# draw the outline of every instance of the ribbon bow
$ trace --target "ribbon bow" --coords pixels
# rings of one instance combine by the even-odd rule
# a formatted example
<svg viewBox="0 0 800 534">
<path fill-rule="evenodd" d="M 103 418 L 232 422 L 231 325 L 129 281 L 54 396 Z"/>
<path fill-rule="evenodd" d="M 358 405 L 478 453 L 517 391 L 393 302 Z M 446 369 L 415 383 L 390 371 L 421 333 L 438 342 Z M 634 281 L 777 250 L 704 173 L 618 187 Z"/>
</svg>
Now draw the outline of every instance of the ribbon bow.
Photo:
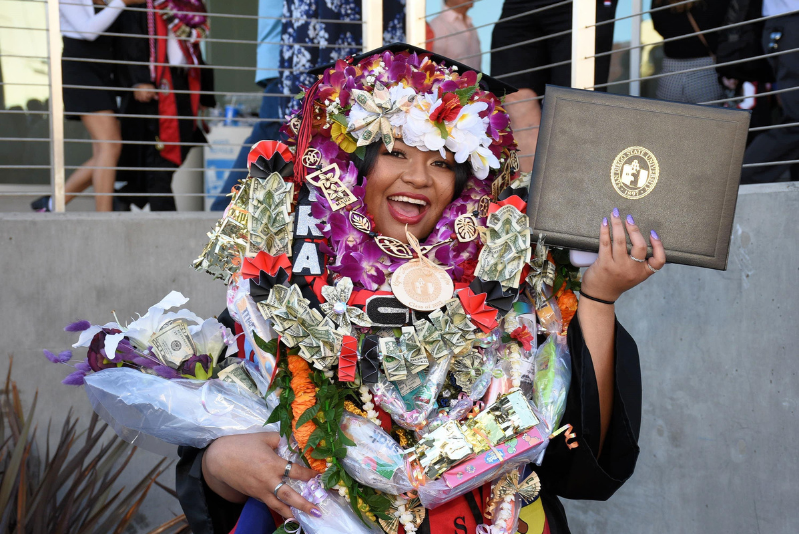
<svg viewBox="0 0 800 534">
<path fill-rule="evenodd" d="M 393 519 L 387 520 L 379 519 L 378 522 L 387 534 L 397 534 L 399 529 L 400 519 L 403 515 L 408 514 L 412 516 L 410 521 L 415 527 L 419 527 L 423 522 L 425 515 L 425 508 L 422 506 L 419 498 L 415 497 L 400 505 L 396 500 L 385 513 Z"/>
<path fill-rule="evenodd" d="M 272 276 L 276 276 L 279 268 L 283 268 L 287 273 L 291 272 L 291 262 L 285 253 L 278 256 L 272 256 L 262 250 L 253 258 L 245 258 L 242 265 L 241 272 L 243 279 L 259 278 L 261 270 Z"/>
<path fill-rule="evenodd" d="M 498 325 L 496 318 L 498 314 L 498 310 L 486 304 L 487 293 L 476 294 L 470 287 L 462 290 L 458 293 L 458 297 L 467 314 L 468 319 L 485 333 L 491 332 Z"/>
<path fill-rule="evenodd" d="M 534 501 L 538 498 L 541 488 L 541 483 L 537 474 L 534 472 L 521 483 L 519 481 L 519 471 L 515 469 L 500 478 L 493 488 L 491 497 L 487 505 L 485 516 L 491 518 L 498 504 L 503 502 L 506 496 L 519 494 L 526 501 Z"/>
<path fill-rule="evenodd" d="M 248 155 L 248 167 L 250 176 L 260 179 L 264 179 L 275 173 L 279 174 L 282 178 L 291 177 L 293 173 L 293 156 L 288 146 L 282 143 L 275 141 L 262 140 L 253 145 Z"/>
<path fill-rule="evenodd" d="M 394 139 L 390 117 L 395 114 L 407 112 L 413 104 L 416 95 L 405 95 L 396 101 L 392 101 L 389 91 L 380 81 L 376 82 L 372 93 L 356 89 L 351 90 L 352 97 L 367 113 L 363 116 L 351 121 L 346 131 L 353 132 L 364 130 L 356 136 L 358 140 L 357 146 L 363 146 L 368 145 L 380 139 L 389 151 L 393 150 Z"/>
</svg>

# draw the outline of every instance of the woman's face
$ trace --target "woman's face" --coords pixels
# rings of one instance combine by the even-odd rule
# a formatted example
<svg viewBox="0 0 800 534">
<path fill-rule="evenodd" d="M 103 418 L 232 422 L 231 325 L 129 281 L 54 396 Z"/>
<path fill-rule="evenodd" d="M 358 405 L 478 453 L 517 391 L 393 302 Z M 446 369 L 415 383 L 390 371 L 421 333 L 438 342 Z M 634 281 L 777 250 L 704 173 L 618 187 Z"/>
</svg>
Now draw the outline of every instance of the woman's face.
<svg viewBox="0 0 800 534">
<path fill-rule="evenodd" d="M 405 227 L 416 237 L 422 241 L 431 233 L 447 205 L 451 202 L 455 189 L 455 162 L 453 153 L 446 151 L 446 158 L 442 158 L 438 151 L 422 151 L 396 139 L 391 153 L 382 144 L 372 171 L 367 175 L 365 200 L 367 209 L 374 219 L 375 230 L 383 235 L 406 242 Z"/>
</svg>

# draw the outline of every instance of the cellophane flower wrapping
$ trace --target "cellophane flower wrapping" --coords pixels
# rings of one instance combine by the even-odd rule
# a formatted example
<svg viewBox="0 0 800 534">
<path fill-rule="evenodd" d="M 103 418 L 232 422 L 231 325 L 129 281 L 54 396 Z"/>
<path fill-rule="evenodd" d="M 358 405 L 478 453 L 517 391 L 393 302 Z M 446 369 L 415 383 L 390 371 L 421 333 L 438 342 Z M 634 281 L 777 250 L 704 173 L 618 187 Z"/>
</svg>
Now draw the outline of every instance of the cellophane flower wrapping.
<svg viewBox="0 0 800 534">
<path fill-rule="evenodd" d="M 183 379 L 169 380 L 129 368 L 110 368 L 85 377 L 85 390 L 94 409 L 126 441 L 151 451 L 164 455 L 174 455 L 174 446 L 184 445 L 202 449 L 221 436 L 279 430 L 277 424 L 264 425 L 277 401 L 274 396 L 267 397 L 267 402 L 232 383 L 214 379 L 206 381 Z"/>
</svg>

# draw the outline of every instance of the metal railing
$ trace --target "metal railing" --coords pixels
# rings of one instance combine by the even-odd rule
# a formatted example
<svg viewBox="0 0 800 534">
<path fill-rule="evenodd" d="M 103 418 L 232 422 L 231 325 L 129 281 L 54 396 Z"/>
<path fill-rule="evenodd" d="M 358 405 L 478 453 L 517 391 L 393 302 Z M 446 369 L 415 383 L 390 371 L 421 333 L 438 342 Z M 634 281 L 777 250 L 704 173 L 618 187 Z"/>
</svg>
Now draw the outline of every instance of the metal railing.
<svg viewBox="0 0 800 534">
<path fill-rule="evenodd" d="M 658 42 L 642 42 L 642 21 L 654 13 L 695 1 L 688 0 L 643 10 L 641 0 L 630 0 L 630 12 L 599 20 L 596 1 L 581 2 L 581 9 L 571 9 L 574 0 L 555 0 L 547 5 L 502 15 L 497 21 L 480 20 L 478 24 L 443 35 L 426 36 L 426 21 L 438 16 L 451 16 L 464 5 L 455 0 L 426 14 L 426 0 L 407 0 L 403 17 L 406 42 L 436 51 L 437 42 L 506 23 L 528 23 L 561 9 L 571 11 L 571 24 L 509 44 L 482 47 L 479 53 L 471 52 L 455 59 L 462 61 L 542 44 L 551 39 L 566 39 L 572 50 L 568 57 L 545 64 L 520 64 L 518 69 L 489 73 L 502 80 L 569 67 L 569 85 L 585 89 L 601 89 L 641 96 L 646 82 L 760 60 L 798 54 L 798 48 L 772 50 L 747 58 L 667 72 L 641 72 L 643 54 L 663 45 L 772 20 L 779 15 L 765 16 L 665 38 Z M 55 0 L 0 0 L 0 5 L 38 5 L 46 23 L 41 27 L 25 22 L 0 28 L 43 35 L 46 53 L 34 49 L 0 49 L 4 67 L 13 61 L 46 69 L 46 82 L 39 76 L 18 77 L 5 71 L 0 90 L 13 91 L 28 88 L 32 91 L 47 89 L 46 109 L 0 109 L 0 120 L 33 123 L 29 137 L 15 136 L 15 130 L 6 128 L 1 139 L 8 157 L 0 159 L 0 176 L 13 172 L 49 172 L 48 192 L 53 196 L 55 211 L 64 211 L 67 196 L 121 197 L 167 196 L 171 194 L 74 192 L 64 187 L 70 170 L 172 172 L 176 168 L 164 165 L 96 164 L 76 164 L 74 154 L 83 151 L 88 156 L 87 143 L 95 150 L 105 145 L 120 143 L 115 139 L 87 139 L 70 119 L 96 116 L 97 112 L 65 111 L 62 91 L 113 91 L 126 101 L 135 95 L 136 87 L 100 86 L 63 80 L 62 62 L 135 68 L 170 67 L 170 63 L 128 58 L 94 59 L 62 54 L 59 7 L 84 5 L 78 1 L 62 2 Z M 377 48 L 385 39 L 383 0 L 360 0 L 360 17 L 344 9 L 337 13 L 341 19 L 326 17 L 271 16 L 252 12 L 208 13 L 212 34 L 202 41 L 208 63 L 195 66 L 200 70 L 217 72 L 217 80 L 250 75 L 260 70 L 257 64 L 241 64 L 235 51 L 260 45 L 277 45 L 277 40 L 258 39 L 254 29 L 258 21 L 274 21 L 285 25 L 280 40 L 286 65 L 269 69 L 287 80 L 281 89 L 286 92 L 289 79 L 303 79 L 311 63 L 298 67 L 303 57 L 325 52 L 327 57 L 339 57 L 355 49 L 366 50 Z M 246 101 L 254 105 L 264 99 L 287 100 L 292 95 L 274 91 L 246 91 L 240 82 L 237 90 L 224 91 L 224 87 L 179 89 L 153 88 L 153 93 L 160 96 L 189 94 L 216 98 L 230 104 Z M 710 105 L 731 105 L 751 99 L 797 98 L 797 83 L 745 95 L 730 95 L 699 103 Z M 539 125 L 534 119 L 515 124 L 514 106 L 537 104 L 545 95 L 535 94 L 508 98 L 515 134 L 535 140 Z M 597 33 L 619 23 L 630 24 L 631 42 L 612 49 L 596 50 Z M 629 59 L 628 72 L 598 83 L 595 74 L 597 62 L 625 56 Z M 151 47 L 168 36 L 127 33 L 112 26 L 102 31 L 84 31 L 80 33 L 108 39 L 148 39 Z M 286 120 L 280 117 L 244 116 L 228 119 L 218 115 L 202 117 L 204 121 L 231 122 L 244 126 L 279 124 Z M 198 118 L 181 113 L 128 113 L 124 109 L 115 115 L 120 119 L 173 119 L 177 121 L 194 121 Z M 183 148 L 198 146 L 193 140 L 124 139 L 127 147 L 178 146 Z M 241 38 L 241 33 L 214 34 L 214 24 L 227 21 L 253 25 L 254 39 Z M 211 161 L 184 163 L 180 172 L 213 173 L 217 169 Z M 799 127 L 796 121 L 751 127 L 752 135 Z M 241 140 L 214 141 L 210 146 L 235 152 L 251 143 Z M 344 28 L 340 36 L 350 35 L 351 39 L 329 40 L 323 26 Z M 749 163 L 745 167 L 769 167 L 798 164 L 796 160 Z M 13 190 L 13 185 L 0 185 L 0 196 L 21 197 L 32 193 Z M 182 192 L 175 192 L 174 197 L 216 197 L 219 192 Z M 535 151 L 522 147 L 521 158 L 530 163 Z M 147 7 L 131 6 L 124 11 L 146 13 Z M 22 158 L 27 152 L 40 154 L 35 160 Z M 40 155 L 45 144 L 50 154 L 46 161 Z M 308 36 L 296 38 L 302 28 L 308 30 Z M 245 172 L 244 168 L 229 168 L 228 172 Z M 42 127 L 46 120 L 49 128 L 46 137 Z M 18 151 L 9 146 L 27 147 Z"/>
</svg>

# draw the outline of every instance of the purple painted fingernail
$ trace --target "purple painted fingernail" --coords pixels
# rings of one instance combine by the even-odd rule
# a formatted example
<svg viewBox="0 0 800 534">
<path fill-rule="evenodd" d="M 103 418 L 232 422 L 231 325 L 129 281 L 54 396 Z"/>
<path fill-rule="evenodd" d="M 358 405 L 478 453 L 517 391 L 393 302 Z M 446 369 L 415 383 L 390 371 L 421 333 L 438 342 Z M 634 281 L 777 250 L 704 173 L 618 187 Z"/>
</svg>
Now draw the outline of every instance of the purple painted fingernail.
<svg viewBox="0 0 800 534">
<path fill-rule="evenodd" d="M 604 217 L 602 221 L 602 226 L 607 227 L 608 225 L 608 219 Z"/>
<path fill-rule="evenodd" d="M 635 225 L 634 219 L 633 219 L 632 215 L 628 214 L 626 218 L 627 223 L 631 225 Z"/>
<path fill-rule="evenodd" d="M 311 513 L 311 515 L 317 518 L 321 518 L 322 517 L 322 513 L 319 509 L 315 508 L 313 508 L 310 513 Z"/>
<path fill-rule="evenodd" d="M 620 216 L 619 210 L 616 208 L 614 208 L 612 212 L 612 214 L 615 218 L 619 218 Z"/>
<path fill-rule="evenodd" d="M 656 232 L 654 231 L 656 230 L 651 230 L 650 234 L 653 239 L 660 240 L 660 238 Z"/>
</svg>

